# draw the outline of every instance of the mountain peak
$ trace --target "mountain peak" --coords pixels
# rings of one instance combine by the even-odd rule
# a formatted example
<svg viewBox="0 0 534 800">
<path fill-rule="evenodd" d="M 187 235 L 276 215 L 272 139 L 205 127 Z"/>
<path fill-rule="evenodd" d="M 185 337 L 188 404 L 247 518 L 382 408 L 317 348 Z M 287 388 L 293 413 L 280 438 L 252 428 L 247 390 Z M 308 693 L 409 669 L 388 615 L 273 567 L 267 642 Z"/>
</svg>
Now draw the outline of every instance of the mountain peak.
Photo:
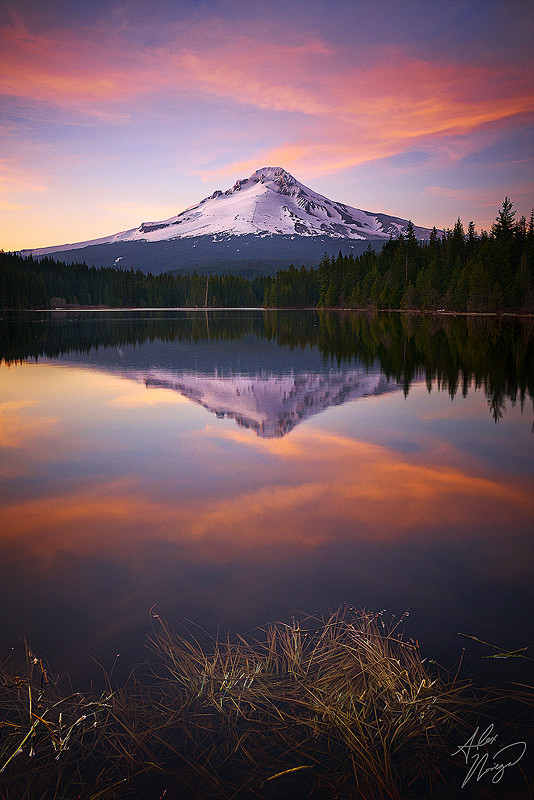
<svg viewBox="0 0 534 800">
<path fill-rule="evenodd" d="M 264 167 L 257 170 L 250 176 L 249 180 L 253 181 L 264 180 L 271 180 L 276 182 L 281 179 L 284 180 L 289 180 L 295 182 L 295 178 L 281 166 L 274 167 Z"/>
<path fill-rule="evenodd" d="M 288 194 L 290 189 L 294 187 L 300 186 L 294 177 L 282 167 L 265 167 L 258 170 L 250 176 L 249 180 L 255 183 L 258 182 L 262 183 L 271 182 L 276 184 L 280 193 L 284 194 Z"/>
<path fill-rule="evenodd" d="M 174 217 L 158 222 L 144 222 L 138 227 L 100 239 L 32 251 L 34 256 L 97 245 L 117 244 L 123 242 L 141 242 L 150 243 L 207 237 L 215 242 L 235 237 L 252 236 L 257 239 L 282 236 L 294 240 L 327 238 L 355 242 L 375 241 L 383 242 L 406 231 L 408 220 L 380 213 L 365 211 L 327 198 L 301 183 L 281 166 L 265 166 L 255 171 L 247 178 L 238 179 L 233 186 L 225 191 L 219 190 Z M 415 227 L 415 236 L 420 239 L 429 239 L 429 229 Z M 235 252 L 241 250 L 238 243 Z"/>
<path fill-rule="evenodd" d="M 294 177 L 282 167 L 264 167 L 257 170 L 248 178 L 238 179 L 231 188 L 223 192 L 218 190 L 207 199 L 212 199 L 224 195 L 229 196 L 241 191 L 243 189 L 248 189 L 259 183 L 259 184 L 274 183 L 278 187 L 277 191 L 286 194 L 291 187 L 300 186 Z"/>
</svg>

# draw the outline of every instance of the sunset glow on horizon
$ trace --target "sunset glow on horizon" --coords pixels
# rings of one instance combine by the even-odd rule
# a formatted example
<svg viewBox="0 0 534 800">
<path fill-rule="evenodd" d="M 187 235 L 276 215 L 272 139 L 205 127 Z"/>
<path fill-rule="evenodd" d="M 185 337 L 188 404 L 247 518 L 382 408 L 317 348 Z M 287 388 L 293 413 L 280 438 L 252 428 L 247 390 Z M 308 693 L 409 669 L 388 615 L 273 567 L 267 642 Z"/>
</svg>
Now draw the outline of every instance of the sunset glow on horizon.
<svg viewBox="0 0 534 800">
<path fill-rule="evenodd" d="M 264 166 L 283 166 L 302 182 L 330 198 L 366 210 L 398 215 L 424 226 L 450 227 L 458 216 L 488 230 L 505 195 L 511 196 L 518 215 L 529 215 L 534 202 L 533 172 L 534 64 L 531 48 L 534 14 L 528 1 L 433 4 L 339 0 L 333 7 L 322 0 L 292 3 L 219 0 L 209 3 L 158 0 L 148 7 L 134 0 L 73 3 L 0 0 L 0 8 L 0 249 L 13 250 L 87 240 L 137 226 L 144 221 L 165 219 Z"/>
</svg>

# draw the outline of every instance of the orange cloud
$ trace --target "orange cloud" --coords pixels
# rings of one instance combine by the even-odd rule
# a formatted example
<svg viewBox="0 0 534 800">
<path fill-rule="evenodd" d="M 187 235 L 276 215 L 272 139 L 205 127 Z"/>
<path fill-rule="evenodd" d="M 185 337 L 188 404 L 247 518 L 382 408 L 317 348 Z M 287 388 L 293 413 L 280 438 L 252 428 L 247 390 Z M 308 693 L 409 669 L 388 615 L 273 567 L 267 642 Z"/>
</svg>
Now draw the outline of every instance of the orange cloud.
<svg viewBox="0 0 534 800">
<path fill-rule="evenodd" d="M 171 404 L 169 405 L 184 404 L 188 403 L 186 398 L 169 390 L 161 389 L 157 392 L 145 390 L 142 394 L 138 392 L 120 396 L 110 399 L 106 404 L 112 407 L 123 408 L 137 408 L 158 405 Z"/>
<path fill-rule="evenodd" d="M 355 67 L 344 53 L 324 51 L 318 70 L 305 61 L 293 65 L 290 71 L 277 66 L 269 71 L 264 70 L 261 60 L 225 58 L 224 54 L 207 54 L 203 56 L 203 67 L 196 66 L 197 73 L 205 76 L 204 88 L 222 96 L 231 96 L 262 108 L 297 111 L 311 121 L 300 120 L 299 129 L 307 133 L 282 145 L 262 151 L 249 159 L 224 166 L 219 170 L 201 173 L 204 178 L 222 177 L 256 167 L 259 162 L 295 166 L 314 174 L 345 168 L 367 161 L 394 155 L 417 143 L 471 132 L 490 123 L 495 124 L 534 111 L 534 86 L 528 69 L 522 70 L 463 65 L 418 59 L 404 51 L 387 49 L 369 53 L 369 67 Z M 219 63 L 225 64 L 221 76 Z"/>
<path fill-rule="evenodd" d="M 20 24 L 0 29 L 1 68 L 0 77 L 0 92 L 8 96 L 15 96 L 82 112 L 113 121 L 118 116 L 105 107 L 107 103 L 132 95 L 128 88 L 138 82 L 137 95 L 147 68 L 136 66 L 133 55 L 124 45 L 115 50 L 109 35 L 99 36 L 92 32 L 85 38 L 60 30 L 45 34 L 33 34 Z"/>
<path fill-rule="evenodd" d="M 5 200 L 0 199 L 0 210 L 11 211 L 25 210 L 31 207 L 29 206 L 20 204 Z"/>
<path fill-rule="evenodd" d="M 529 489 L 501 483 L 470 474 L 464 469 L 443 465 L 428 466 L 410 462 L 387 448 L 309 429 L 304 434 L 297 430 L 284 440 L 260 440 L 250 437 L 251 447 L 261 447 L 276 456 L 298 464 L 298 473 L 302 481 L 298 486 L 270 487 L 241 496 L 236 503 L 233 498 L 199 516 L 196 531 L 220 530 L 223 525 L 249 530 L 266 525 L 273 524 L 273 511 L 299 510 L 292 519 L 293 534 L 305 507 L 309 506 L 309 514 L 305 515 L 304 529 L 314 530 L 313 518 L 327 519 L 335 515 L 360 530 L 362 526 L 373 530 L 373 538 L 394 538 L 419 526 L 433 527 L 446 521 L 452 525 L 461 524 L 467 529 L 476 527 L 484 505 L 489 502 L 492 506 L 492 514 L 501 516 L 506 524 L 507 506 L 515 506 L 522 516 L 534 515 L 534 500 Z M 226 437 L 244 443 L 243 434 L 226 432 Z"/>
<path fill-rule="evenodd" d="M 321 61 L 331 55 L 331 51 L 322 42 L 312 41 L 294 47 L 272 42 L 267 48 L 259 48 L 254 40 L 245 36 L 234 37 L 216 50 L 203 51 L 186 48 L 176 56 L 169 55 L 180 74 L 185 74 L 198 90 L 267 110 L 296 112 L 312 115 L 328 114 L 332 107 L 327 95 L 317 89 L 309 79 L 309 73 L 313 62 L 321 58 L 317 67 L 321 69 Z"/>
<path fill-rule="evenodd" d="M 66 548 L 84 556 L 96 552 L 128 553 L 129 560 L 141 559 L 143 551 L 165 541 L 196 557 L 221 564 L 242 552 L 250 552 L 256 560 L 277 559 L 278 548 L 310 549 L 343 537 L 343 541 L 398 541 L 419 534 L 431 538 L 436 531 L 442 539 L 444 527 L 454 537 L 482 536 L 496 525 L 512 532 L 526 530 L 534 514 L 534 487 L 531 481 L 513 482 L 500 478 L 488 479 L 476 473 L 471 464 L 458 466 L 420 464 L 387 448 L 307 428 L 304 432 L 297 430 L 284 440 L 259 440 L 240 431 L 224 436 L 242 447 L 259 447 L 275 456 L 273 470 L 260 478 L 261 488 L 241 489 L 230 480 L 221 497 L 220 487 L 211 493 L 208 481 L 200 497 L 193 497 L 188 487 L 168 488 L 163 492 L 148 479 L 128 478 L 90 484 L 83 489 L 55 491 L 46 497 L 6 504 L 2 513 L 2 535 L 4 542 L 14 539 L 42 557 Z M 503 559 L 497 548 L 493 557 L 495 569 L 504 570 Z M 208 455 L 197 441 L 197 458 Z"/>
<path fill-rule="evenodd" d="M 29 401 L 8 401 L 0 404 L 0 448 L 17 449 L 24 447 L 27 442 L 32 442 L 39 438 L 53 436 L 59 419 L 52 417 L 43 417 L 25 413 L 26 409 L 36 406 L 37 402 Z"/>
<path fill-rule="evenodd" d="M 42 175 L 36 174 L 16 163 L 5 158 L 0 159 L 0 195 L 11 192 L 39 192 L 46 191 L 46 187 Z M 17 207 L 17 204 L 11 204 L 11 207 Z M 4 201 L 9 207 L 9 201 Z"/>
</svg>

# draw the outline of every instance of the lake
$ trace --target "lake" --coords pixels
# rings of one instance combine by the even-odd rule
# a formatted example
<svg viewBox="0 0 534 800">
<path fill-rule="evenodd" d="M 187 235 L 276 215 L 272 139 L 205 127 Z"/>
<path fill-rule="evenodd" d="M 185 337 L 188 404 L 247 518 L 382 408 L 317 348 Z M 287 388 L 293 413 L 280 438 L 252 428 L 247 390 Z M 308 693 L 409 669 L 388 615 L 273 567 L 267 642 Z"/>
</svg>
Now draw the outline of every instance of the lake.
<svg viewBox="0 0 534 800">
<path fill-rule="evenodd" d="M 509 650 L 532 644 L 534 577 L 534 322 L 504 319 L 311 312 L 116 310 L 0 313 L 0 598 L 0 645 L 6 655 L 25 638 L 60 671 L 68 671 L 75 680 L 101 679 L 102 667 L 119 677 L 144 660 L 151 608 L 176 627 L 184 620 L 209 632 L 238 632 L 303 613 L 322 614 L 343 604 L 402 618 L 406 636 L 419 640 L 423 654 L 454 670 L 465 648 L 464 668 L 504 677 L 510 663 L 481 659 L 495 650 L 458 636 L 460 632 Z"/>
</svg>

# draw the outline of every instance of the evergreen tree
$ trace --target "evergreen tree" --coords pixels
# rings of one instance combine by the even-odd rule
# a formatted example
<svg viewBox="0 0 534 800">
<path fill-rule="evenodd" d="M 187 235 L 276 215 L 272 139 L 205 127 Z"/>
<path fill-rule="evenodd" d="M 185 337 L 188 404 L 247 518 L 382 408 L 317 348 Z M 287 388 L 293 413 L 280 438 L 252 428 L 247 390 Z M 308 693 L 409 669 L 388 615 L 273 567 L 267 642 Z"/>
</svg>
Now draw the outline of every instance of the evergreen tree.
<svg viewBox="0 0 534 800">
<path fill-rule="evenodd" d="M 509 241 L 513 232 L 514 226 L 514 217 L 516 212 L 513 209 L 513 203 L 506 195 L 492 228 L 492 233 L 497 239 Z"/>
</svg>

